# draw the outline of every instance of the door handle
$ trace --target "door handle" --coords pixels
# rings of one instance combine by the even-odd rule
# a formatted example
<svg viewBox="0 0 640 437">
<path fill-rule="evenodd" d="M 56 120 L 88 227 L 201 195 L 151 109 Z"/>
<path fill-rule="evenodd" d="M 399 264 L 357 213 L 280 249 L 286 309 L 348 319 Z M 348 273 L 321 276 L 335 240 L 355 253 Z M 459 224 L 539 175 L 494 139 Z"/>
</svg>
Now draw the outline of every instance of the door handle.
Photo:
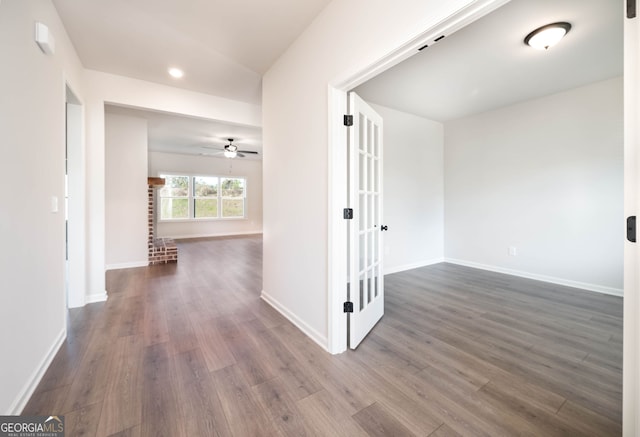
<svg viewBox="0 0 640 437">
<path fill-rule="evenodd" d="M 386 225 L 381 225 L 380 229 L 382 230 L 380 231 L 386 231 L 388 230 L 388 226 Z"/>
</svg>

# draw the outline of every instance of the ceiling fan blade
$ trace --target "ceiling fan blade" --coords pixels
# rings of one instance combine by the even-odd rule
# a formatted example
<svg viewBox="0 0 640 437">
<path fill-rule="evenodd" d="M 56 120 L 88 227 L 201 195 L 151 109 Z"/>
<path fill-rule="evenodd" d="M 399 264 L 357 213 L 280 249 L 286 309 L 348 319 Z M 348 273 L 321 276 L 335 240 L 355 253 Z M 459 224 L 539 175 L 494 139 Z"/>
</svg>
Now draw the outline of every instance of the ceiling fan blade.
<svg viewBox="0 0 640 437">
<path fill-rule="evenodd" d="M 242 153 L 238 151 L 237 153 L 236 151 L 236 156 L 240 157 L 244 157 L 246 156 Z"/>
<path fill-rule="evenodd" d="M 212 150 L 224 151 L 224 149 L 217 147 L 212 146 L 208 146 L 204 145 L 206 146 L 199 146 L 199 147 L 207 149 Z"/>
<path fill-rule="evenodd" d="M 258 152 L 254 151 L 242 150 L 238 150 L 239 153 L 254 154 L 258 154 Z"/>
</svg>

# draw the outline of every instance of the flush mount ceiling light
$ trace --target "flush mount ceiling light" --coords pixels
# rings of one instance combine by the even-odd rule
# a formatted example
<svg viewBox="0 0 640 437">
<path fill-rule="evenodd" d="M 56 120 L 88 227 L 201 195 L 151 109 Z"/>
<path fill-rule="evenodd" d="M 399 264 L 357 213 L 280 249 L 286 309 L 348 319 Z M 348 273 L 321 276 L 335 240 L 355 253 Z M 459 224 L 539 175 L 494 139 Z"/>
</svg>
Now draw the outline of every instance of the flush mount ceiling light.
<svg viewBox="0 0 640 437">
<path fill-rule="evenodd" d="M 170 68 L 168 71 L 171 76 L 175 78 L 181 78 L 184 76 L 184 72 L 181 69 L 173 67 L 174 68 Z"/>
<path fill-rule="evenodd" d="M 567 22 L 557 22 L 540 27 L 528 34 L 524 40 L 524 43 L 535 49 L 542 50 L 546 50 L 559 42 L 571 29 L 571 24 Z"/>
</svg>

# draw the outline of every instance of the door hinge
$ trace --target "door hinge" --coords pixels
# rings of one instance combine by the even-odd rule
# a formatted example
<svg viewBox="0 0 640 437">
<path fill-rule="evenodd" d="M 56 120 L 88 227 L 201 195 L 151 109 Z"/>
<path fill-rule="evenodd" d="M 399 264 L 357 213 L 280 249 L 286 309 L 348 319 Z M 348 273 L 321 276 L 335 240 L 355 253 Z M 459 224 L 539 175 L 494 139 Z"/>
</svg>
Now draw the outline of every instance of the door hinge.
<svg viewBox="0 0 640 437">
<path fill-rule="evenodd" d="M 353 313 L 354 310 L 353 305 L 353 304 L 354 303 L 346 301 L 348 302 L 344 302 L 343 307 L 343 312 L 346 313 Z"/>
<path fill-rule="evenodd" d="M 344 119 L 343 119 L 345 127 L 346 126 L 353 126 L 353 115 L 344 115 Z"/>
<path fill-rule="evenodd" d="M 636 17 L 636 0 L 627 0 L 627 17 L 628 19 L 632 19 Z"/>
<path fill-rule="evenodd" d="M 353 209 L 351 208 L 344 208 L 343 211 L 343 217 L 346 221 L 347 220 L 353 219 Z"/>
<path fill-rule="evenodd" d="M 634 243 L 636 242 L 636 216 L 631 216 L 627 218 L 627 240 Z"/>
</svg>

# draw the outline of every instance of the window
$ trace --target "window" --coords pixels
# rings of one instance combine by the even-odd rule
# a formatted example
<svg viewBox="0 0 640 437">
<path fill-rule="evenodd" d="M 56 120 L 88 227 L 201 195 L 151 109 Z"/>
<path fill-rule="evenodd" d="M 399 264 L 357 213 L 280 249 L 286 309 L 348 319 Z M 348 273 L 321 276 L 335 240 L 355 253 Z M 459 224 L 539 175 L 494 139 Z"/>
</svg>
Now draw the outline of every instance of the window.
<svg viewBox="0 0 640 437">
<path fill-rule="evenodd" d="M 223 178 L 221 184 L 222 198 L 222 217 L 228 218 L 235 217 L 244 217 L 244 179 L 234 178 Z"/>
<path fill-rule="evenodd" d="M 193 192 L 194 200 L 194 218 L 218 218 L 218 178 L 214 177 L 194 177 L 194 188 Z"/>
<path fill-rule="evenodd" d="M 165 179 L 165 186 L 159 191 L 160 213 L 160 220 L 169 220 L 235 218 L 245 218 L 246 180 L 243 178 L 234 178 L 210 176 L 169 175 L 162 174 L 159 176 Z"/>
<path fill-rule="evenodd" d="M 165 185 L 160 191 L 160 203 L 161 219 L 183 219 L 189 217 L 189 177 L 185 176 L 164 175 L 161 177 L 165 178 Z"/>
</svg>

